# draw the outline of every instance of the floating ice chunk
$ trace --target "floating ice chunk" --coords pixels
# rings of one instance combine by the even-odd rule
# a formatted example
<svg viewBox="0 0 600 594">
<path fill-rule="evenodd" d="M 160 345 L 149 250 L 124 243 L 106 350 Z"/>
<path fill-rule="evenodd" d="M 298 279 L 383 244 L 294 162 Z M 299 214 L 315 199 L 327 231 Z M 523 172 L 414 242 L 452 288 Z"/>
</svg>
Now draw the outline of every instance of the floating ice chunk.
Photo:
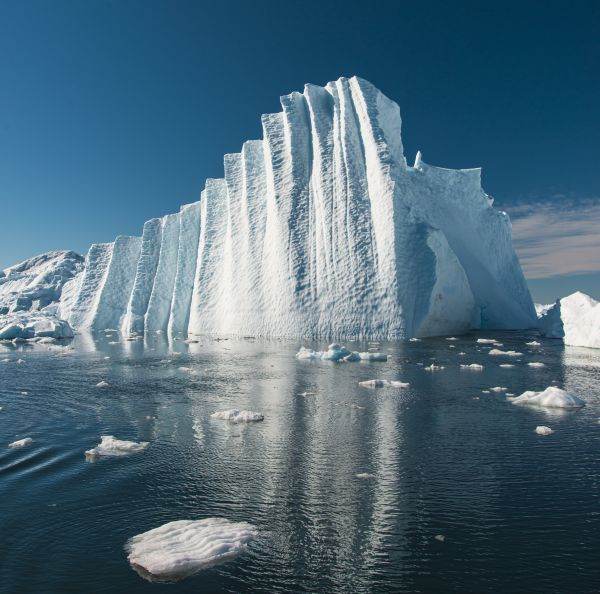
<svg viewBox="0 0 600 594">
<path fill-rule="evenodd" d="M 545 364 L 541 362 L 530 362 L 529 361 L 528 366 L 536 368 L 540 368 L 545 367 Z"/>
<path fill-rule="evenodd" d="M 108 344 L 111 345 L 115 345 L 120 343 L 117 341 L 109 341 Z"/>
<path fill-rule="evenodd" d="M 318 351 L 314 351 L 314 350 L 303 347 L 302 346 L 296 356 L 299 359 L 305 359 L 309 360 L 320 359 L 323 353 Z"/>
<path fill-rule="evenodd" d="M 376 352 L 361 352 L 357 354 L 359 354 L 360 360 L 371 361 L 387 361 L 388 355 L 384 353 Z"/>
<path fill-rule="evenodd" d="M 430 366 L 424 367 L 425 370 L 433 372 L 434 371 L 440 371 L 444 369 L 446 367 L 442 366 L 435 365 L 435 363 L 432 363 Z"/>
<path fill-rule="evenodd" d="M 183 341 L 184 343 L 189 344 L 199 343 L 200 342 L 198 339 L 188 338 Z"/>
<path fill-rule="evenodd" d="M 440 534 L 439 534 L 434 537 L 436 541 L 443 542 L 445 541 L 445 536 Z"/>
<path fill-rule="evenodd" d="M 29 437 L 20 440 L 18 440 L 8 444 L 9 449 L 10 448 L 20 448 L 25 447 L 33 443 L 33 439 Z"/>
<path fill-rule="evenodd" d="M 110 435 L 101 436 L 101 443 L 95 447 L 85 452 L 86 458 L 93 459 L 102 456 L 122 456 L 140 452 L 146 449 L 149 444 L 146 442 L 139 442 L 120 440 Z"/>
<path fill-rule="evenodd" d="M 540 346 L 541 344 L 540 342 L 533 340 L 534 341 L 527 342 L 526 345 L 529 346 Z"/>
<path fill-rule="evenodd" d="M 491 386 L 490 391 L 498 393 L 504 392 L 508 391 L 506 387 L 495 386 L 497 387 L 492 387 Z"/>
<path fill-rule="evenodd" d="M 480 392 L 487 394 L 491 393 L 490 392 L 489 390 L 483 390 Z"/>
<path fill-rule="evenodd" d="M 128 541 L 125 546 L 131 566 L 143 577 L 152 581 L 178 581 L 209 567 L 232 559 L 244 551 L 249 543 L 259 534 L 253 525 L 243 522 L 232 522 L 223 518 L 207 518 L 200 520 L 182 520 L 170 522 L 152 530 L 135 536 Z"/>
<path fill-rule="evenodd" d="M 22 391 L 21 390 L 20 395 L 27 396 L 29 393 L 26 391 Z"/>
<path fill-rule="evenodd" d="M 447 337 L 446 340 L 449 341 L 455 341 L 460 340 L 456 337 Z"/>
<path fill-rule="evenodd" d="M 361 360 L 361 358 L 360 353 L 356 352 L 352 352 L 348 355 L 341 359 L 345 362 L 356 362 Z"/>
<path fill-rule="evenodd" d="M 511 350 L 505 351 L 504 351 L 497 349 L 491 349 L 488 354 L 494 356 L 509 356 L 514 357 L 523 355 L 523 353 Z"/>
<path fill-rule="evenodd" d="M 481 371 L 484 369 L 483 365 L 482 365 L 474 363 L 470 364 L 462 364 L 460 365 L 460 369 L 476 371 Z"/>
<path fill-rule="evenodd" d="M 500 364 L 499 367 L 504 368 L 512 368 L 516 366 L 513 364 L 503 363 L 505 364 Z"/>
<path fill-rule="evenodd" d="M 25 363 L 25 360 L 20 358 L 16 360 L 17 365 L 18 364 L 21 364 Z"/>
<path fill-rule="evenodd" d="M 328 350 L 322 353 L 322 359 L 325 360 L 338 361 L 349 355 L 350 351 L 346 348 L 336 343 L 332 343 L 334 344 L 329 345 Z"/>
<path fill-rule="evenodd" d="M 421 339 L 414 337 L 409 339 L 410 342 L 417 342 L 421 341 Z"/>
<path fill-rule="evenodd" d="M 479 344 L 493 344 L 497 342 L 495 339 L 490 339 L 480 338 L 475 341 Z"/>
<path fill-rule="evenodd" d="M 41 338 L 36 342 L 39 344 L 51 344 L 55 343 L 57 339 L 53 337 L 46 336 Z"/>
<path fill-rule="evenodd" d="M 545 436 L 554 433 L 554 431 L 550 428 L 546 426 L 537 426 L 535 430 L 536 434 Z"/>
<path fill-rule="evenodd" d="M 411 387 L 409 383 L 391 380 L 373 379 L 359 382 L 359 386 L 371 389 L 382 388 L 387 387 L 402 388 L 406 388 Z"/>
<path fill-rule="evenodd" d="M 264 415 L 257 412 L 235 409 L 236 408 L 227 410 L 215 412 L 210 417 L 214 419 L 225 420 L 235 424 L 246 422 L 256 422 L 264 420 Z"/>
<path fill-rule="evenodd" d="M 460 356 L 464 356 L 467 354 L 464 352 L 459 352 L 458 355 Z"/>
<path fill-rule="evenodd" d="M 374 474 L 366 473 L 357 473 L 355 476 L 356 478 L 364 480 L 367 480 L 375 478 L 375 476 Z"/>
<path fill-rule="evenodd" d="M 101 388 L 105 388 L 110 386 L 111 385 L 107 382 L 103 380 L 96 384 L 96 387 Z"/>
<path fill-rule="evenodd" d="M 527 391 L 512 400 L 513 404 L 533 405 L 535 406 L 555 408 L 579 408 L 585 406 L 585 401 L 578 397 L 556 387 L 551 386 L 540 392 L 531 391 Z"/>
</svg>

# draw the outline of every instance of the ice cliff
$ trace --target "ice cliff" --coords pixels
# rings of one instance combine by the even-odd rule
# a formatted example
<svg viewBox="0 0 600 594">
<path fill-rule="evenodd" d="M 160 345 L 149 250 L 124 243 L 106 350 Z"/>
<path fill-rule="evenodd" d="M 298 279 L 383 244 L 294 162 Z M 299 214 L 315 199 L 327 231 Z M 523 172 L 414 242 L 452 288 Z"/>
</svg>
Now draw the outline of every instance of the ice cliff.
<svg viewBox="0 0 600 594">
<path fill-rule="evenodd" d="M 146 222 L 141 237 L 118 237 L 114 243 L 93 245 L 86 257 L 84 272 L 68 284 L 60 312 L 75 328 L 97 330 L 117 326 L 126 334 L 145 332 L 243 334 L 286 337 L 400 338 L 458 333 L 474 328 L 516 329 L 536 326 L 535 311 L 513 246 L 508 215 L 492 208 L 492 199 L 481 190 L 481 169 L 450 170 L 426 164 L 419 152 L 413 167 L 407 165 L 402 145 L 400 108 L 369 83 L 356 77 L 342 78 L 323 87 L 306 85 L 303 91 L 281 97 L 282 112 L 262 115 L 263 139 L 246 141 L 239 153 L 224 155 L 224 179 L 208 179 L 199 202 L 182 207 L 180 212 Z"/>
</svg>

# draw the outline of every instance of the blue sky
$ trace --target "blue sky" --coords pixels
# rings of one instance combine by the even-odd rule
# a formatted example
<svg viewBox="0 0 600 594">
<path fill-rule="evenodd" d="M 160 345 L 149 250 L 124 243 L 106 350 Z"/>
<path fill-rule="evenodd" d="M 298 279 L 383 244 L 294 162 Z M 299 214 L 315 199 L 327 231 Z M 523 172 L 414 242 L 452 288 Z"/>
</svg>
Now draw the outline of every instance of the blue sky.
<svg viewBox="0 0 600 594">
<path fill-rule="evenodd" d="M 245 139 L 260 137 L 260 113 L 279 110 L 278 97 L 309 83 L 323 84 L 340 76 L 356 74 L 368 79 L 402 106 L 404 147 L 410 162 L 419 147 L 428 163 L 450 167 L 482 166 L 484 187 L 514 218 L 516 243 L 535 299 L 546 301 L 580 287 L 600 298 L 600 240 L 600 166 L 600 2 L 379 2 L 325 1 L 280 2 L 92 1 L 12 1 L 0 3 L 0 268 L 49 249 L 72 249 L 84 253 L 91 242 L 112 240 L 117 234 L 139 234 L 144 220 L 173 211 L 198 198 L 205 178 L 222 176 L 222 155 L 238 150 Z"/>
</svg>

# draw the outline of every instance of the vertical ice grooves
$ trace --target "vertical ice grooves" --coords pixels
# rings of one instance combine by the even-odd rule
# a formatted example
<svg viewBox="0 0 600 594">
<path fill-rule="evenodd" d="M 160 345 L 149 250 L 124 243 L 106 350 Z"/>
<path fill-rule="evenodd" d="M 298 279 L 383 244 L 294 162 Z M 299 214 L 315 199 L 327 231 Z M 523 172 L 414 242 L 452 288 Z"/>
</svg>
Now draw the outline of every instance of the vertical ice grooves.
<svg viewBox="0 0 600 594">
<path fill-rule="evenodd" d="M 200 220 L 200 202 L 182 206 L 179 215 L 180 216 L 177 262 L 177 267 L 171 303 L 171 311 L 168 326 L 169 334 L 187 333 L 190 307 L 192 296 L 201 221 Z"/>
<path fill-rule="evenodd" d="M 177 269 L 178 244 L 179 240 L 179 213 L 164 216 L 161 220 L 161 232 L 160 251 L 151 293 L 145 317 L 144 332 L 163 331 L 167 330 L 171 307 L 171 302 Z"/>
<path fill-rule="evenodd" d="M 90 249 L 70 316 L 75 328 L 121 327 L 124 332 L 212 333 L 275 336 L 331 336 L 389 338 L 465 330 L 471 320 L 480 318 L 488 326 L 522 328 L 536 322 L 533 306 L 511 242 L 509 218 L 493 209 L 481 187 L 479 170 L 450 170 L 431 167 L 418 158 L 418 168 L 407 167 L 402 148 L 400 108 L 366 81 L 354 77 L 329 83 L 325 88 L 307 84 L 303 92 L 281 96 L 282 112 L 262 116 L 263 139 L 244 143 L 241 152 L 224 155 L 224 179 L 208 179 L 199 202 L 182 207 L 179 213 L 146 222 L 141 238 L 119 238 L 112 244 L 96 244 Z"/>
<path fill-rule="evenodd" d="M 134 283 L 125 317 L 123 323 L 123 331 L 125 334 L 144 333 L 144 320 L 151 294 L 159 258 L 162 228 L 160 219 L 151 219 L 144 224 L 140 256 L 138 261 Z"/>
</svg>

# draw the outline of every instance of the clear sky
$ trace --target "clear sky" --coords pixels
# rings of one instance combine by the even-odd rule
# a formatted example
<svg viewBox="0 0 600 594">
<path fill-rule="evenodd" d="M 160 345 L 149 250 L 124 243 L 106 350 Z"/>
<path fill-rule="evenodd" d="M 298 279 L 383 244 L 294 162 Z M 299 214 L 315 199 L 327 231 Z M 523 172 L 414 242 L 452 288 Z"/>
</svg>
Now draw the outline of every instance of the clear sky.
<svg viewBox="0 0 600 594">
<path fill-rule="evenodd" d="M 443 2 L 263 1 L 51 1 L 5 0 L 0 10 L 0 268 L 49 249 L 72 249 L 84 253 L 92 242 L 112 240 L 117 234 L 140 234 L 144 220 L 177 210 L 180 204 L 197 200 L 205 178 L 223 176 L 222 154 L 239 150 L 244 140 L 261 136 L 260 114 L 279 110 L 278 97 L 311 83 L 319 84 L 354 73 L 371 81 L 402 107 L 404 146 L 410 163 L 419 148 L 428 163 L 450 167 L 483 166 L 483 186 L 514 219 L 516 242 L 535 300 L 547 301 L 580 287 L 600 298 L 600 3 L 596 1 Z"/>
</svg>

